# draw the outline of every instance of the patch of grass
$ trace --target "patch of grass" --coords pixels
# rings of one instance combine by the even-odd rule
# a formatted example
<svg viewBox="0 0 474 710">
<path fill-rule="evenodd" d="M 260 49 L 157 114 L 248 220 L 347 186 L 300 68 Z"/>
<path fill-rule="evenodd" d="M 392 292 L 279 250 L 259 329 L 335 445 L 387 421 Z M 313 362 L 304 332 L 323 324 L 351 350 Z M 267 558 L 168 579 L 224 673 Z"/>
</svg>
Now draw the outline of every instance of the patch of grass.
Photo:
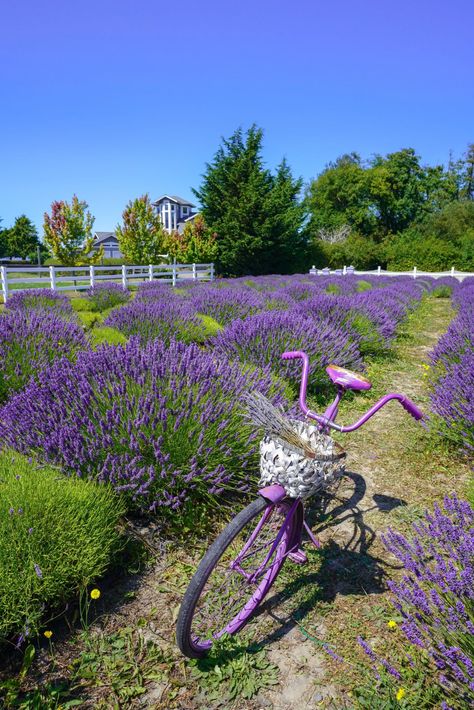
<svg viewBox="0 0 474 710">
<path fill-rule="evenodd" d="M 103 344 L 118 345 L 122 345 L 128 343 L 128 338 L 118 330 L 112 327 L 106 326 L 94 328 L 91 332 L 91 338 L 92 346 L 95 348 Z"/>
<path fill-rule="evenodd" d="M 341 289 L 339 285 L 337 284 L 330 284 L 325 288 L 326 293 L 331 294 L 333 294 L 337 295 L 341 293 Z"/>
</svg>

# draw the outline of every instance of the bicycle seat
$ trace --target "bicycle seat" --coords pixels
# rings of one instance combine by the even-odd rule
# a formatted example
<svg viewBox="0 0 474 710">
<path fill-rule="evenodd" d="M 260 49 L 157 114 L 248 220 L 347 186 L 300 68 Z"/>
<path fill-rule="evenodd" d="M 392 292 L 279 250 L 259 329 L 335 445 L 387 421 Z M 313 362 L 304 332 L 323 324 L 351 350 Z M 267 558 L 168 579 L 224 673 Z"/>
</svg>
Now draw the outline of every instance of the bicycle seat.
<svg viewBox="0 0 474 710">
<path fill-rule="evenodd" d="M 336 365 L 331 364 L 325 369 L 333 383 L 342 387 L 345 389 L 351 389 L 357 391 L 371 389 L 371 382 L 362 375 Z"/>
</svg>

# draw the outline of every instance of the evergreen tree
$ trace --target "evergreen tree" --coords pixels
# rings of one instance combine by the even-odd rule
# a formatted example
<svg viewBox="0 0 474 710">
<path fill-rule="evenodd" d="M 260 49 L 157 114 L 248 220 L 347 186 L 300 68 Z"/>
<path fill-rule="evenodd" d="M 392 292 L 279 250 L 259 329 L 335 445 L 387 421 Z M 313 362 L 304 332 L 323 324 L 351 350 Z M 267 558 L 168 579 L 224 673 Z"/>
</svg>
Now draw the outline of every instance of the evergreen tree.
<svg viewBox="0 0 474 710">
<path fill-rule="evenodd" d="M 15 223 L 7 232 L 6 238 L 8 255 L 21 257 L 23 259 L 30 257 L 35 253 L 39 243 L 38 234 L 36 228 L 29 218 L 24 215 L 15 218 Z"/>
<path fill-rule="evenodd" d="M 91 253 L 93 242 L 92 230 L 94 219 L 90 212 L 86 212 L 88 206 L 85 201 L 79 201 L 75 194 L 70 205 L 67 201 L 56 201 L 51 204 L 51 215 L 44 213 L 44 243 L 54 257 L 61 265 L 72 266 L 98 263 L 103 256 L 103 247 L 95 253 Z"/>
<path fill-rule="evenodd" d="M 3 220 L 0 217 L 0 258 L 2 258 L 7 255 L 7 230 L 2 228 L 1 224 Z"/>
<path fill-rule="evenodd" d="M 280 165 L 275 176 L 264 167 L 261 155 L 263 131 L 253 124 L 244 137 L 242 129 L 238 129 L 229 139 L 224 139 L 217 151 L 212 162 L 207 164 L 201 187 L 193 192 L 201 203 L 203 216 L 210 229 L 217 234 L 218 253 L 217 266 L 219 273 L 226 275 L 237 275 L 270 273 L 276 270 L 287 272 L 295 270 L 302 242 L 301 230 L 305 215 L 304 207 L 297 201 L 302 182 L 292 178 L 291 173 L 285 162 Z"/>
<path fill-rule="evenodd" d="M 462 186 L 460 195 L 462 199 L 474 200 L 474 144 L 470 144 L 464 158 L 463 165 L 464 163 L 464 169 L 462 173 Z"/>
<path fill-rule="evenodd" d="M 159 217 L 152 205 L 148 193 L 138 198 L 128 203 L 122 215 L 123 224 L 117 226 L 116 232 L 121 252 L 128 261 L 133 264 L 159 264 L 165 249 L 164 243 L 166 235 Z"/>
</svg>

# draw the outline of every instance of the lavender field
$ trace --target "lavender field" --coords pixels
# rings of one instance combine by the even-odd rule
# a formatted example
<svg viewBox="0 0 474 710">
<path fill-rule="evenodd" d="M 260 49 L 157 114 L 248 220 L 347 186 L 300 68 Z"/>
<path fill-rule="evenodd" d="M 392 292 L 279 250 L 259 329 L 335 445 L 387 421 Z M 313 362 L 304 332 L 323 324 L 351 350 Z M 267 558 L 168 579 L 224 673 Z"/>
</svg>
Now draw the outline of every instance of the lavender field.
<svg viewBox="0 0 474 710">
<path fill-rule="evenodd" d="M 396 430 L 368 427 L 368 435 L 348 437 L 355 471 L 349 484 L 364 478 L 376 502 L 380 497 L 398 501 L 393 519 L 387 520 L 378 505 L 371 553 L 368 547 L 345 547 L 346 522 L 310 560 L 320 597 L 312 597 L 300 573 L 286 580 L 295 593 L 289 603 L 294 629 L 304 609 L 306 640 L 321 633 L 313 615 L 324 604 L 328 620 L 336 610 L 353 618 L 355 631 L 349 640 L 346 629 L 334 636 L 335 623 L 320 642 L 338 686 L 321 694 L 326 707 L 470 707 L 473 700 L 474 579 L 473 513 L 465 498 L 467 473 L 474 449 L 474 278 L 461 283 L 452 278 L 275 276 L 222 279 L 208 284 L 190 283 L 175 289 L 155 281 L 142 285 L 134 295 L 114 284 L 95 286 L 83 299 L 46 291 L 15 292 L 0 318 L 0 438 L 5 469 L 0 543 L 0 643 L 11 649 L 2 677 L 0 668 L 0 701 L 9 681 L 17 673 L 26 648 L 35 648 L 43 666 L 54 656 L 44 632 L 59 623 L 57 653 L 67 658 L 70 633 L 60 629 L 64 621 L 52 622 L 66 603 L 79 604 L 84 654 L 91 653 L 89 623 L 83 624 L 105 571 L 128 557 L 126 537 L 139 528 L 154 552 L 137 595 L 144 626 L 152 629 L 157 647 L 144 644 L 141 664 L 136 667 L 142 690 L 127 695 L 124 688 L 132 682 L 126 671 L 122 689 L 108 690 L 100 659 L 94 685 L 101 688 L 98 696 L 87 679 L 82 654 L 73 671 L 69 668 L 63 696 L 54 694 L 58 684 L 53 661 L 48 671 L 50 687 L 38 708 L 80 699 L 83 707 L 132 707 L 200 708 L 200 696 L 213 673 L 198 669 L 191 680 L 174 668 L 173 616 L 152 614 L 142 597 L 146 588 L 148 605 L 175 608 L 200 551 L 233 511 L 255 494 L 258 484 L 258 432 L 242 416 L 241 394 L 258 389 L 275 404 L 296 412 L 300 367 L 297 362 L 281 362 L 284 350 L 304 350 L 310 356 L 309 396 L 313 407 L 321 411 L 330 400 L 333 390 L 324 368 L 331 362 L 367 374 L 374 384 L 374 394 L 411 387 L 429 416 L 426 430 L 397 413 Z M 57 516 L 57 490 L 45 487 L 43 498 L 30 503 L 18 493 L 20 475 L 11 475 L 15 466 L 23 466 L 21 475 L 41 478 L 46 471 L 80 486 L 81 510 L 94 504 L 85 500 L 101 490 L 103 514 L 77 521 L 69 512 L 70 536 L 57 545 L 48 533 L 47 515 Z M 255 691 L 241 705 L 231 692 L 226 708 L 291 707 L 278 704 L 269 667 L 277 673 L 286 642 L 279 642 L 255 681 Z M 64 548 L 87 555 L 87 524 L 95 546 L 106 535 L 106 553 L 92 553 L 81 579 L 69 583 Z M 379 553 L 399 562 L 399 571 L 375 579 L 370 555 L 381 549 L 385 538 L 387 550 Z M 371 393 L 350 399 L 342 413 L 345 421 L 373 402 Z M 126 648 L 136 656 L 137 644 L 144 643 L 136 629 L 127 627 Z M 35 681 L 19 680 L 16 698 L 29 698 Z M 374 479 L 366 461 L 384 459 L 379 480 Z M 374 625 L 390 634 L 389 645 L 366 632 Z M 118 624 L 110 619 L 96 632 L 110 639 Z M 361 651 L 360 666 L 348 672 L 347 655 Z M 271 635 L 271 620 L 259 617 L 257 639 L 265 629 Z M 391 704 L 376 705 L 369 695 L 376 682 L 378 697 Z M 338 506 L 336 496 L 321 520 L 329 520 Z M 435 555 L 438 567 L 423 566 L 426 555 Z M 161 676 L 157 679 L 150 669 L 160 664 Z M 150 580 L 165 592 L 150 592 Z M 344 507 L 344 485 L 340 491 L 339 505 Z M 386 605 L 371 601 L 378 593 Z M 160 694 L 147 696 L 158 683 Z M 286 648 L 291 658 L 298 643 Z M 363 589 L 371 603 L 359 600 Z"/>
</svg>

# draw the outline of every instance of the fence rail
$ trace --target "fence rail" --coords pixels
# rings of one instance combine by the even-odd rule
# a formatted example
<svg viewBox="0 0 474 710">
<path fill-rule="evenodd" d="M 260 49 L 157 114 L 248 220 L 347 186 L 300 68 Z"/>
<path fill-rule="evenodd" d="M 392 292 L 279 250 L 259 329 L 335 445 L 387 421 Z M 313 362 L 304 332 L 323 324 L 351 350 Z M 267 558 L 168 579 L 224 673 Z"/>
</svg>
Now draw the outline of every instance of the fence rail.
<svg viewBox="0 0 474 710">
<path fill-rule="evenodd" d="M 195 264 L 96 266 L 72 267 L 55 266 L 45 267 L 0 267 L 0 285 L 4 303 L 8 300 L 11 291 L 33 288 L 43 288 L 57 291 L 86 290 L 102 281 L 110 281 L 121 284 L 125 287 L 155 280 L 176 286 L 179 281 L 213 281 L 215 276 L 213 263 L 205 264 L 199 264 Z"/>
<path fill-rule="evenodd" d="M 409 276 L 416 279 L 417 278 L 428 277 L 439 278 L 451 276 L 462 282 L 467 277 L 474 277 L 474 273 L 458 271 L 452 268 L 448 271 L 438 272 L 432 272 L 420 271 L 415 266 L 412 270 L 399 272 L 383 270 L 380 266 L 374 270 L 355 270 L 352 266 L 347 267 L 345 266 L 341 269 L 330 270 L 329 268 L 318 269 L 314 266 L 310 269 L 309 273 L 313 275 L 341 275 L 352 274 L 358 276 L 370 275 L 383 276 Z"/>
</svg>

